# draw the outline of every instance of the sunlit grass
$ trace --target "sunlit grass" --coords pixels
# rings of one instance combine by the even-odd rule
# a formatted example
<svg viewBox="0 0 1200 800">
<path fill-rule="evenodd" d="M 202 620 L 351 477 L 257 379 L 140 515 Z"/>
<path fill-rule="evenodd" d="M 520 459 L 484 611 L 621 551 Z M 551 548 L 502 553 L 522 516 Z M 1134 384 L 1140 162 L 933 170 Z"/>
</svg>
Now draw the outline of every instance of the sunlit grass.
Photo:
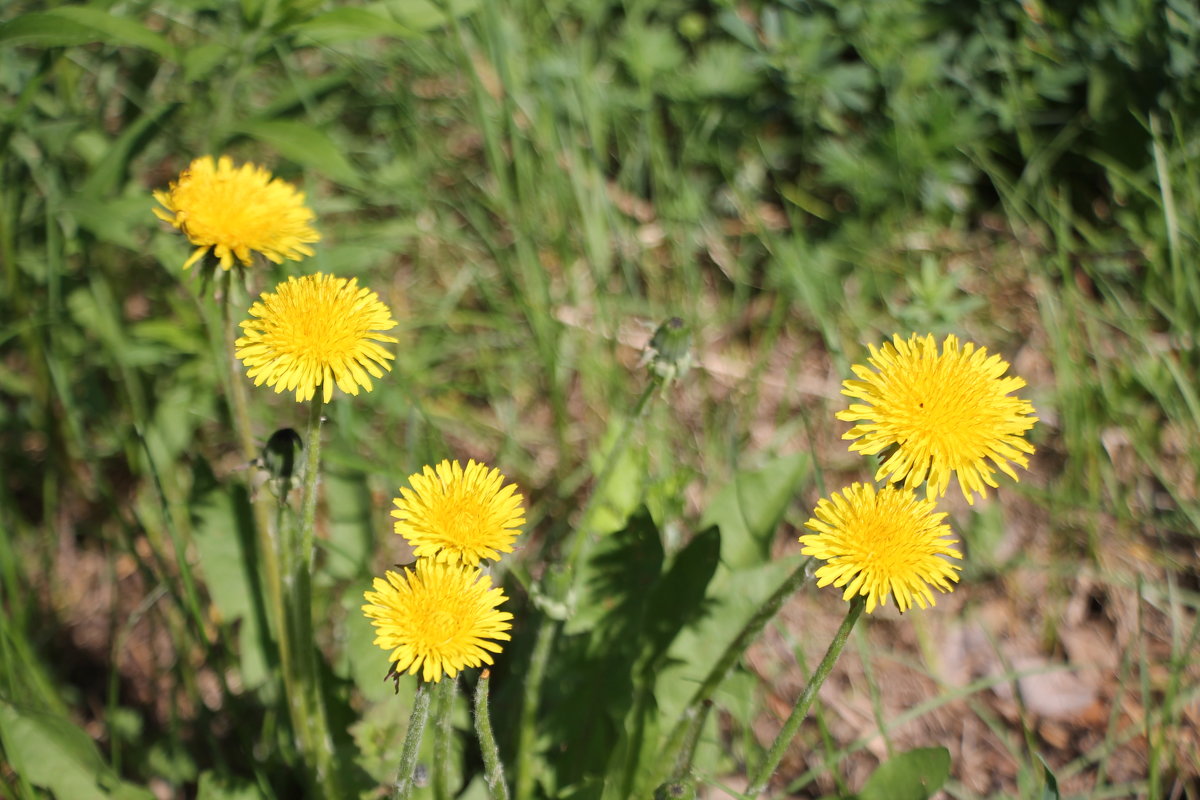
<svg viewBox="0 0 1200 800">
<path fill-rule="evenodd" d="M 881 758 L 913 747 L 985 742 L 955 755 L 948 794 L 962 798 L 1039 792 L 1047 759 L 1067 795 L 1163 797 L 1195 776 L 1197 587 L 1191 567 L 1200 530 L 1200 349 L 1200 171 L 1187 97 L 1071 99 L 1098 87 L 1048 65 L 1083 59 L 1091 42 L 1116 43 L 1110 3 L 1074 27 L 1031 4 L 944 16 L 922 3 L 745 11 L 621 6 L 598 0 L 573 8 L 531 3 L 465 5 L 450 21 L 434 5 L 377 3 L 368 18 L 302 3 L 254 4 L 213 12 L 186 5 L 47 8 L 20 2 L 0 11 L 0 444 L 0 706 L 69 720 L 65 751 L 92 752 L 111 777 L 173 797 L 193 794 L 202 779 L 280 799 L 302 789 L 265 637 L 248 485 L 261 480 L 236 437 L 219 303 L 241 310 L 284 278 L 323 271 L 369 284 L 398 322 L 392 374 L 370 393 L 329 406 L 313 594 L 335 745 L 365 788 L 393 780 L 414 687 L 387 682 L 359 611 L 363 583 L 410 556 L 389 532 L 388 501 L 411 474 L 446 457 L 497 464 L 527 492 L 527 539 L 493 577 L 512 597 L 515 637 L 492 675 L 492 722 L 517 795 L 554 796 L 618 773 L 617 786 L 643 785 L 621 732 L 629 710 L 592 697 L 587 730 L 563 706 L 600 684 L 615 697 L 677 714 L 743 620 L 796 562 L 798 528 L 821 496 L 876 469 L 845 450 L 838 386 L 867 347 L 897 331 L 974 339 L 1011 361 L 1040 417 L 1030 469 L 999 503 L 947 508 L 966 549 L 952 608 L 859 627 L 840 667 L 848 677 L 800 735 L 805 761 L 785 762 L 776 785 L 807 796 L 858 790 Z M 193 247 L 152 217 L 153 198 L 195 157 L 225 154 L 264 165 L 305 193 L 323 235 L 312 256 L 217 285 L 178 270 Z M 743 787 L 843 612 L 806 587 L 723 685 L 697 744 L 700 783 Z M 603 616 L 604 556 L 621 559 L 662 535 L 650 581 L 661 579 L 709 521 L 722 526 L 707 615 L 678 619 L 682 632 L 665 654 L 640 626 L 652 607 Z M 1083 717 L 1047 722 L 1023 692 L 1026 655 L 1070 674 L 1087 666 L 1073 635 L 1091 626 L 1121 646 Z M 659 323 L 677 316 L 691 326 L 696 365 L 674 388 L 649 395 L 640 351 Z M 564 622 L 536 709 L 541 739 L 521 735 L 521 707 L 537 632 L 573 602 L 585 610 Z M 0 717 L 1 795 L 36 796 L 46 776 L 23 768 L 9 716 Z M 263 391 L 250 407 L 257 445 L 281 427 L 303 428 L 305 409 Z M 1171 71 L 1160 37 L 1198 35 L 1190 21 L 1150 26 L 1131 51 Z M 657 683 L 613 668 L 623 657 L 661 666 Z M 982 666 L 952 674 L 946 659 L 977 644 Z M 462 776 L 482 781 L 482 766 L 455 749 Z M 556 571 L 578 552 L 579 575 Z"/>
</svg>

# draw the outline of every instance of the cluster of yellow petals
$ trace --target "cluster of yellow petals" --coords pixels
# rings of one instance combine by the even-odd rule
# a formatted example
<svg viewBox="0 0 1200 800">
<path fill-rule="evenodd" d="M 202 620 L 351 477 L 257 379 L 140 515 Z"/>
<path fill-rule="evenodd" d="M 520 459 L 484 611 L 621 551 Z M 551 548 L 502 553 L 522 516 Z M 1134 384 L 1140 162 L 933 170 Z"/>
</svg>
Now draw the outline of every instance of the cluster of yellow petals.
<svg viewBox="0 0 1200 800">
<path fill-rule="evenodd" d="M 843 599 L 848 601 L 857 594 L 866 596 L 868 614 L 894 594 L 896 605 L 902 613 L 915 603 L 923 609 L 935 603 L 930 585 L 943 592 L 951 591 L 959 568 L 942 556 L 961 559 L 961 553 L 953 547 L 949 526 L 943 523 L 946 513 L 935 513 L 935 500 L 917 498 L 911 490 L 889 486 L 877 491 L 868 484 L 856 483 L 820 502 L 805 526 L 816 533 L 801 536 L 802 554 L 813 556 L 827 562 L 815 572 L 819 588 L 832 583 L 837 588 L 845 587 Z"/>
<path fill-rule="evenodd" d="M 941 513 L 935 511 L 935 499 L 944 496 L 953 475 L 969 504 L 996 484 L 996 470 L 1018 480 L 1013 464 L 1026 469 L 1034 447 L 1022 437 L 1037 422 L 1032 404 L 1012 394 L 1026 384 L 1020 377 L 1005 376 L 1009 366 L 1001 357 L 949 334 L 940 348 L 932 335 L 897 336 L 880 347 L 870 346 L 869 366 L 853 364 L 855 379 L 844 381 L 843 394 L 858 401 L 836 415 L 840 420 L 856 423 L 842 438 L 853 440 L 849 450 L 867 455 L 884 454 L 874 479 L 888 483 L 880 490 L 858 482 L 820 501 L 805 527 L 814 532 L 801 536 L 802 552 L 826 562 L 816 570 L 818 586 L 844 587 L 843 600 L 865 595 L 868 614 L 892 597 L 900 611 L 934 605 L 933 590 L 952 592 L 959 568 L 949 559 L 962 559 Z M 925 483 L 925 499 L 919 499 L 914 491 Z"/>
<path fill-rule="evenodd" d="M 394 501 L 395 531 L 408 541 L 417 557 L 416 565 L 403 575 L 389 571 L 387 582 L 376 578 L 375 591 L 364 594 L 369 604 L 362 609 L 379 631 L 375 643 L 387 650 L 395 673 L 422 671 L 423 680 L 437 682 L 443 674 L 453 677 L 462 667 L 493 663 L 490 654 L 502 651 L 496 640 L 507 640 L 510 614 L 494 611 L 505 598 L 500 589 L 490 589 L 490 578 L 482 573 L 481 563 L 513 550 L 513 543 L 524 520 L 521 497 L 514 484 L 505 484 L 500 471 L 470 459 L 465 468 L 457 461 L 443 461 L 409 477 L 409 484 Z"/>
<path fill-rule="evenodd" d="M 969 342 L 962 346 L 953 334 L 946 337 L 940 353 L 932 335 L 921 337 L 914 334 L 907 341 L 898 336 L 878 349 L 871 345 L 870 367 L 853 365 L 858 380 L 845 380 L 843 394 L 861 401 L 836 415 L 840 420 L 858 423 L 842 437 L 853 441 L 850 450 L 872 456 L 894 447 L 878 469 L 875 480 L 901 481 L 912 490 L 924 483 L 929 496 L 943 497 L 954 474 L 968 503 L 974 503 L 974 492 L 986 497 L 987 487 L 998 487 L 994 476 L 997 468 L 1015 480 L 1019 479 L 1009 462 L 1026 469 L 1034 447 L 1022 437 L 1037 422 L 1031 403 L 1010 394 L 1026 385 L 1024 379 L 1005 375 L 1009 363 Z"/>
<path fill-rule="evenodd" d="M 438 682 L 445 675 L 453 679 L 461 669 L 493 663 L 491 653 L 499 653 L 503 647 L 497 642 L 510 640 L 512 614 L 496 610 L 507 599 L 501 589 L 492 587 L 490 578 L 478 569 L 437 562 L 431 559 L 419 559 L 412 567 L 401 572 L 387 571 L 386 578 L 374 579 L 374 590 L 363 593 L 368 603 L 361 608 L 376 629 L 375 644 L 388 651 L 396 674 L 421 672 L 423 681 Z"/>
<path fill-rule="evenodd" d="M 344 279 L 318 273 L 281 282 L 274 292 L 265 293 L 250 309 L 251 318 L 240 323 L 244 335 L 235 342 L 235 355 L 243 362 L 256 386 L 265 384 L 277 392 L 294 391 L 297 402 L 312 400 L 318 386 L 323 388 L 323 402 L 330 402 L 334 386 L 349 394 L 357 395 L 360 387 L 370 391 L 373 387 L 371 377 L 381 378 L 394 356 L 379 344 L 398 340 L 382 333 L 397 325 L 390 312 L 373 291 L 358 286 L 354 278 Z"/>
<path fill-rule="evenodd" d="M 395 501 L 396 532 L 407 537 L 419 559 L 411 568 L 375 579 L 362 610 L 376 628 L 375 644 L 388 651 L 394 674 L 420 672 L 423 680 L 434 683 L 465 668 L 493 663 L 492 656 L 510 636 L 512 614 L 497 609 L 507 599 L 480 567 L 481 562 L 511 551 L 524 519 L 521 494 L 498 472 L 472 460 L 464 467 L 448 460 L 412 476 Z M 282 282 L 252 305 L 234 349 L 254 383 L 294 393 L 298 402 L 311 401 L 319 387 L 327 404 L 335 386 L 349 394 L 372 390 L 372 378 L 381 378 L 395 357 L 380 345 L 398 340 L 383 333 L 397 324 L 376 294 L 351 280 L 318 273 Z M 230 157 L 206 157 L 195 160 L 167 190 L 153 193 L 165 210 L 155 209 L 155 215 L 182 231 L 197 248 L 183 266 L 187 269 L 211 251 L 223 269 L 231 269 L 235 258 L 248 267 L 256 251 L 275 263 L 314 254 L 307 245 L 321 238 L 310 225 L 314 216 L 294 187 L 252 163 L 235 167 Z"/>
<path fill-rule="evenodd" d="M 236 167 L 231 158 L 224 156 L 215 161 L 210 155 L 193 161 L 165 191 L 154 191 L 154 197 L 166 209 L 153 208 L 156 216 L 183 232 L 196 248 L 183 266 L 186 270 L 211 250 L 223 270 L 230 270 L 236 258 L 243 266 L 250 266 L 255 251 L 274 263 L 314 255 L 308 244 L 321 240 L 320 235 L 310 226 L 315 214 L 304 205 L 305 197 L 293 185 L 273 176 L 262 167 L 249 163 Z"/>
<path fill-rule="evenodd" d="M 408 540 L 418 558 L 431 558 L 444 562 L 476 566 L 484 559 L 498 560 L 501 553 L 509 553 L 524 521 L 522 499 L 514 484 L 504 485 L 504 478 L 498 470 L 470 459 L 465 469 L 458 461 L 444 460 L 434 468 L 427 466 L 409 478 L 410 488 L 400 488 L 400 495 L 394 499 L 395 532 Z"/>
</svg>

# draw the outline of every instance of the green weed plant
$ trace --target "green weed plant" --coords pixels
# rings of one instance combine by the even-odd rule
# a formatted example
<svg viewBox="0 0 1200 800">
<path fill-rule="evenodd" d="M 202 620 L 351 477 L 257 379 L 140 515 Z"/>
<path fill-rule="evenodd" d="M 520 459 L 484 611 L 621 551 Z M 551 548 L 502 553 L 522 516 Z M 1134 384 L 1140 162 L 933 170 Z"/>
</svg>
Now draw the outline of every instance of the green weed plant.
<svg viewBox="0 0 1200 800">
<path fill-rule="evenodd" d="M 0 796 L 95 798 L 199 797 L 205 800 L 384 796 L 407 784 L 416 797 L 617 798 L 716 796 L 985 797 L 940 740 L 901 753 L 896 731 L 947 708 L 982 719 L 1013 771 L 1004 791 L 1021 796 L 1141 797 L 1176 797 L 1200 772 L 1190 738 L 1197 703 L 1200 374 L 1200 164 L 1196 134 L 1198 14 L 1190 2 L 1002 3 L 493 3 L 395 0 L 349 5 L 303 1 L 13 3 L 0 14 Z M 798 636 L 773 614 L 813 582 L 792 534 L 829 489 L 875 472 L 845 453 L 836 384 L 892 331 L 965 332 L 1011 358 L 1041 416 L 1031 473 L 996 505 L 950 510 L 965 551 L 962 595 L 981 585 L 1017 596 L 1029 571 L 1048 579 L 1039 639 L 1049 654 L 1064 650 L 1063 620 L 1080 593 L 1126 633 L 1104 719 L 1070 756 L 1046 765 L 1050 745 L 1020 692 L 1031 671 L 1015 665 L 955 687 L 944 682 L 927 646 L 917 668 L 939 693 L 850 742 L 831 735 L 819 697 L 780 772 L 756 730 L 765 691 L 745 652 L 761 635 Z M 409 475 L 448 456 L 500 464 L 527 497 L 521 548 L 491 571 L 509 595 L 514 629 L 489 674 L 469 669 L 434 696 L 414 677 L 395 681 L 360 607 L 369 580 L 405 558 L 384 506 Z M 250 301 L 286 278 L 320 271 L 370 285 L 398 322 L 392 370 L 370 393 L 309 410 L 250 385 L 232 350 Z M 179 270 L 190 250 L 183 236 L 153 222 L 153 198 L 196 156 L 262 163 L 305 193 L 323 237 L 308 260 L 232 271 Z M 863 655 L 870 694 L 881 704 L 899 656 L 871 651 L 862 623 L 840 639 Z M 400 774 L 413 708 L 428 700 L 431 723 Z M 852 786 L 844 775 L 878 735 L 888 756 Z M 1001 545 L 1021 518 L 1039 531 L 1037 556 Z M 301 584 L 290 606 L 273 600 L 270 559 Z M 1015 719 L 1001 719 L 985 701 L 997 686 L 1014 686 Z M 1140 740 L 1145 768 L 1131 778 L 1117 755 Z M 826 672 L 797 658 L 810 699 Z M 920 611 L 899 622 L 926 637 Z"/>
</svg>

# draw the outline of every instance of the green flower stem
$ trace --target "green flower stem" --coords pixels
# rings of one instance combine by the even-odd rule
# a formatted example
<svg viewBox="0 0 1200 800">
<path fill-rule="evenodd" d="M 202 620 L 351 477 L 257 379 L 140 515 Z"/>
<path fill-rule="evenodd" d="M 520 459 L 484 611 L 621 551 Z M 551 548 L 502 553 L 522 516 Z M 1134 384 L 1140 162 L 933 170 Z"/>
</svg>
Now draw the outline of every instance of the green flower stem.
<svg viewBox="0 0 1200 800">
<path fill-rule="evenodd" d="M 659 763 L 663 765 L 673 765 L 668 784 L 680 781 L 689 773 L 695 745 L 706 718 L 712 696 L 750 644 L 777 613 L 786 599 L 796 592 L 805 581 L 808 559 L 804 560 L 781 584 L 746 623 L 735 638 L 731 641 L 696 691 L 669 735 L 667 743 L 660 754 Z"/>
<path fill-rule="evenodd" d="M 325 798 L 331 800 L 342 796 L 337 767 L 333 760 L 333 745 L 327 721 L 324 699 L 319 679 L 318 654 L 313 630 L 311 584 L 320 460 L 323 396 L 319 387 L 310 404 L 308 423 L 304 439 L 305 455 L 298 550 L 289 554 L 288 561 L 291 567 L 288 576 L 292 591 L 288 600 L 293 619 L 298 687 L 304 707 L 307 740 L 307 759 Z M 288 544 L 294 548 L 298 542 L 291 536 Z"/>
<path fill-rule="evenodd" d="M 558 622 L 543 614 L 540 622 L 524 685 L 518 740 L 515 793 L 518 800 L 528 800 L 533 796 L 534 780 L 534 759 L 537 736 L 537 706 L 549 659 L 559 628 Z"/>
<path fill-rule="evenodd" d="M 865 595 L 857 595 L 852 599 L 846 616 L 834 637 L 824 657 L 809 680 L 791 713 L 755 774 L 750 786 L 744 794 L 744 798 L 754 798 L 761 794 L 781 761 L 785 752 L 798 730 L 817 692 L 832 670 L 853 628 L 865 608 L 866 600 Z"/>
<path fill-rule="evenodd" d="M 232 319 L 232 301 L 233 279 L 229 276 L 222 304 L 222 324 L 226 353 L 225 357 L 229 370 L 228 388 L 234 425 L 246 464 L 253 464 L 259 456 L 259 448 L 254 438 L 249 409 L 248 393 L 245 378 L 234 355 L 236 336 Z M 261 560 L 276 631 L 276 637 L 282 659 L 289 646 L 284 626 L 284 605 L 278 549 L 272 537 L 272 503 L 268 493 L 251 489 L 252 503 Z"/>
<path fill-rule="evenodd" d="M 509 800 L 509 795 L 504 776 L 503 767 L 492 729 L 488 705 L 490 670 L 484 668 L 477 683 L 474 699 L 474 712 L 475 725 L 485 769 L 485 777 L 489 795 L 494 800 Z"/>
<path fill-rule="evenodd" d="M 430 686 L 425 681 L 419 681 L 413 701 L 413 706 L 408 729 L 403 746 L 399 770 L 395 787 L 394 800 L 407 800 L 412 793 L 421 739 L 428 716 L 431 694 Z"/>
<path fill-rule="evenodd" d="M 322 387 L 318 386 L 311 403 L 306 435 L 304 442 L 306 459 L 304 479 L 302 487 L 301 526 L 301 535 L 300 554 L 305 575 L 311 573 L 313 562 L 313 549 L 321 442 L 321 429 L 323 418 L 323 403 Z"/>
<path fill-rule="evenodd" d="M 628 445 L 630 436 L 634 428 L 644 415 L 655 390 L 662 382 L 657 379 L 651 379 L 634 405 L 633 412 L 626 420 L 611 449 L 597 478 L 587 502 L 580 516 L 580 522 L 566 563 L 572 576 L 577 576 L 581 573 L 578 568 L 586 549 L 586 545 L 591 536 L 592 519 L 596 509 L 598 499 L 602 497 L 615 470 Z"/>
<path fill-rule="evenodd" d="M 273 526 L 272 499 L 264 488 L 251 485 L 249 489 L 258 547 L 258 555 L 264 578 L 273 637 L 277 649 L 289 715 L 298 748 L 303 752 L 308 750 L 305 741 L 307 729 L 301 695 L 297 687 L 292 626 L 285 603 L 278 537 L 282 537 L 287 527 L 282 524 Z M 226 380 L 233 421 L 244 459 L 248 465 L 253 465 L 259 456 L 250 416 L 246 380 L 234 355 L 236 336 L 232 315 L 234 281 L 231 272 L 226 274 L 224 296 L 221 305 L 221 323 L 225 345 L 224 359 L 229 367 Z M 282 513 L 275 520 L 282 523 Z"/>
<path fill-rule="evenodd" d="M 452 733 L 452 717 L 453 701 L 456 694 L 457 678 L 443 676 L 436 688 L 434 715 L 434 744 L 432 778 L 432 792 L 435 800 L 450 800 L 451 794 L 450 780 Z"/>
</svg>

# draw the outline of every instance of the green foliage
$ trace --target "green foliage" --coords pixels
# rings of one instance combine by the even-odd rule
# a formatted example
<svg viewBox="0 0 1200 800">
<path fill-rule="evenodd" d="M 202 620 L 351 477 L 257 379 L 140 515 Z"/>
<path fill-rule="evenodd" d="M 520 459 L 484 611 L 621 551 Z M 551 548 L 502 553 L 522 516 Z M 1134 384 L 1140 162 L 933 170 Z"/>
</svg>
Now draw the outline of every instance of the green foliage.
<svg viewBox="0 0 1200 800">
<path fill-rule="evenodd" d="M 1089 3 L 788 0 L 750 3 L 584 3 L 279 0 L 52 3 L 18 0 L 0 12 L 0 624 L 0 795 L 49 791 L 60 797 L 144 797 L 152 779 L 177 795 L 223 800 L 295 796 L 300 778 L 269 629 L 251 509 L 259 470 L 236 454 L 226 347 L 211 283 L 178 269 L 192 247 L 152 217 L 152 196 L 200 154 L 258 161 L 305 191 L 323 237 L 310 261 L 257 267 L 220 286 L 239 310 L 278 278 L 318 270 L 356 276 L 380 293 L 401 323 L 394 371 L 371 393 L 330 406 L 314 591 L 321 676 L 350 783 L 366 792 L 392 781 L 413 685 L 385 680 L 386 661 L 359 609 L 371 578 L 404 558 L 391 531 L 387 500 L 410 472 L 447 455 L 488 458 L 520 484 L 530 516 L 514 568 L 497 567 L 518 619 L 496 667 L 494 717 L 504 760 L 529 755 L 537 797 L 648 797 L 663 740 L 729 642 L 800 559 L 785 545 L 822 482 L 847 471 L 830 389 L 870 341 L 904 330 L 967 333 L 1010 360 L 1030 355 L 1029 391 L 1039 412 L 1037 478 L 1021 482 L 1058 576 L 1094 569 L 1112 593 L 1131 591 L 1126 575 L 1109 575 L 1113 539 L 1155 554 L 1169 580 L 1137 592 L 1138 602 L 1172 610 L 1172 650 L 1167 691 L 1162 724 L 1179 728 L 1195 641 L 1182 626 L 1198 605 L 1186 569 L 1200 526 L 1193 467 L 1200 462 L 1200 156 L 1192 121 L 1200 110 L 1200 13 L 1189 0 L 1097 0 Z M 679 798 L 759 757 L 760 675 L 735 665 L 716 690 L 690 774 L 663 790 Z M 997 579 L 1034 559 L 1010 548 L 1011 510 L 994 504 L 952 520 L 972 551 L 965 584 Z M 685 320 L 696 365 L 634 411 L 649 378 L 635 352 L 662 319 Z M 914 750 L 884 763 L 857 796 L 926 797 L 946 780 L 945 750 Z M 75 645 L 63 587 L 89 582 L 113 596 L 109 638 L 93 653 Z M 523 679 L 549 610 L 561 619 L 535 712 L 534 752 L 521 753 Z M 257 446 L 276 430 L 302 427 L 304 411 L 266 391 L 251 393 Z M 454 745 L 466 797 L 485 795 L 466 734 Z M 1058 796 L 1050 769 L 1013 748 L 1025 785 Z M 849 750 L 810 742 L 821 773 L 838 772 Z M 1170 756 L 1156 739 L 1145 784 L 1159 794 Z M 131 681 L 161 701 L 128 705 Z M 160 656 L 133 672 L 133 646 Z M 1082 754 L 1075 771 L 1109 756 Z"/>
<path fill-rule="evenodd" d="M 908 751 L 890 758 L 878 767 L 857 795 L 859 800 L 927 800 L 941 789 L 950 773 L 950 753 L 944 748 L 922 748 Z"/>
<path fill-rule="evenodd" d="M 154 796 L 150 791 L 121 780 L 103 758 L 91 737 L 64 717 L 52 713 L 25 709 L 0 701 L 0 740 L 9 764 L 24 780 L 53 792 L 60 797 L 70 797 L 82 800 L 148 800 Z"/>
</svg>

